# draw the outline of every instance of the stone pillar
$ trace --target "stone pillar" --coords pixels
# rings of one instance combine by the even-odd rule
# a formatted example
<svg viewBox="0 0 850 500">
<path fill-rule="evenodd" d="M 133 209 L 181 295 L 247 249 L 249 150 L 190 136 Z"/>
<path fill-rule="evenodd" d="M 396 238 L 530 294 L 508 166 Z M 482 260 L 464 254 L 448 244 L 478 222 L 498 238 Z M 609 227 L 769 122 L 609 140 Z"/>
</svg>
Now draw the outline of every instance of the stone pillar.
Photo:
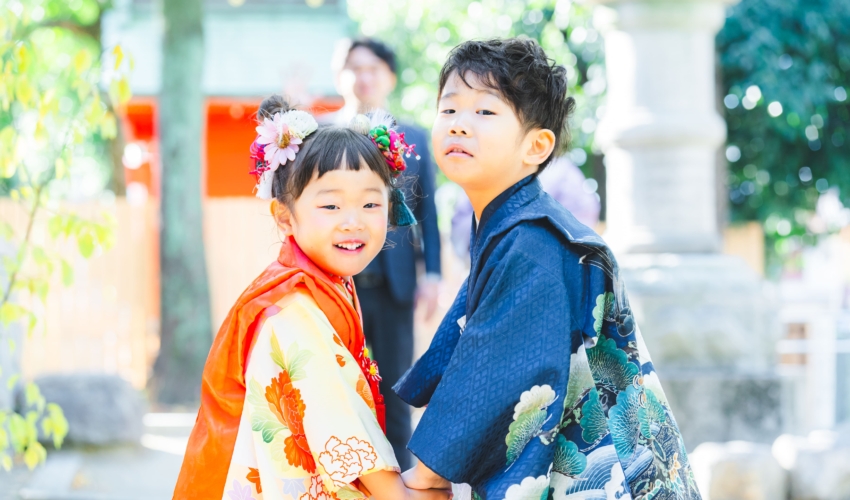
<svg viewBox="0 0 850 500">
<path fill-rule="evenodd" d="M 596 0 L 595 22 L 604 36 L 608 77 L 607 110 L 595 136 L 606 156 L 607 180 L 607 231 L 604 236 L 617 255 L 635 313 L 689 449 L 704 441 L 748 440 L 769 442 L 781 432 L 779 401 L 781 390 L 774 368 L 776 323 L 761 278 L 740 259 L 720 254 L 721 232 L 717 222 L 716 155 L 726 137 L 725 123 L 716 110 L 714 37 L 725 21 L 725 8 L 732 0 Z"/>
</svg>

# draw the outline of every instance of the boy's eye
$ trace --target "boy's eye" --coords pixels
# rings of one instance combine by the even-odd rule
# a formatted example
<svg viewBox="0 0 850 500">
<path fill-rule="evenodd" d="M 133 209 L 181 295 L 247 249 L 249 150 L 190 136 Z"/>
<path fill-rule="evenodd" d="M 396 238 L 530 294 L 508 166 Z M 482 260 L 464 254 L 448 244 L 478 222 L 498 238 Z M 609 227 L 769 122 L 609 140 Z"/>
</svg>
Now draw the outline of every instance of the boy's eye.
<svg viewBox="0 0 850 500">
<path fill-rule="evenodd" d="M 363 207 L 368 209 L 371 208 L 377 208 L 381 206 L 380 204 L 376 203 L 368 203 Z"/>
<path fill-rule="evenodd" d="M 319 208 L 331 210 L 334 210 L 338 208 L 336 205 L 323 205 L 325 206 L 320 206 Z"/>
<path fill-rule="evenodd" d="M 481 110 L 477 112 L 482 115 L 495 115 L 495 113 L 491 111 L 487 110 Z"/>
<path fill-rule="evenodd" d="M 440 112 L 443 114 L 454 114 L 455 112 L 455 110 L 453 109 L 445 109 Z"/>
</svg>

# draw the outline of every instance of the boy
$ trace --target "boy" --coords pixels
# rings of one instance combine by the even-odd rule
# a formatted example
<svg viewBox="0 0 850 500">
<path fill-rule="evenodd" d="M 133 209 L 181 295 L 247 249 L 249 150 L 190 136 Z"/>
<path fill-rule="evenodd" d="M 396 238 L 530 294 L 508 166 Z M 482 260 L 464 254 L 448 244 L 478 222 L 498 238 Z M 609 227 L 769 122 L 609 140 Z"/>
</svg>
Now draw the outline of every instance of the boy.
<svg viewBox="0 0 850 500">
<path fill-rule="evenodd" d="M 700 499 L 680 435 L 632 315 L 614 258 L 602 240 L 542 191 L 536 177 L 567 138 L 566 122 L 575 102 L 566 96 L 567 84 L 564 68 L 551 63 L 541 48 L 529 40 L 468 41 L 453 50 L 440 75 L 439 111 L 432 133 L 433 150 L 442 171 L 465 190 L 474 208 L 470 274 L 426 353 L 394 387 L 401 398 L 415 406 L 428 405 L 408 447 L 422 462 L 404 475 L 410 488 L 447 487 L 447 481 L 470 484 L 473 497 L 488 500 L 591 498 L 623 499 L 651 498 Z"/>
</svg>

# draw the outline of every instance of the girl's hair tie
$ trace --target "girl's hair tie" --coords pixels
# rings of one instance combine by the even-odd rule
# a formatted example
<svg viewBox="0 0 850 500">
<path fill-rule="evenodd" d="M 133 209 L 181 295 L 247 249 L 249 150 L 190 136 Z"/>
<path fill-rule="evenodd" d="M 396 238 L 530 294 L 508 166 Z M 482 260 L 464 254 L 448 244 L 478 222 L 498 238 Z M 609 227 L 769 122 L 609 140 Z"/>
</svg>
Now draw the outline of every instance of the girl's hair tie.
<svg viewBox="0 0 850 500">
<path fill-rule="evenodd" d="M 313 116 L 306 112 L 299 110 L 290 110 L 283 113 L 277 112 L 270 118 L 266 116 L 256 128 L 258 135 L 250 147 L 251 158 L 254 162 L 254 169 L 250 173 L 257 177 L 256 196 L 261 199 L 268 200 L 273 199 L 272 188 L 274 173 L 281 165 L 285 165 L 289 161 L 294 161 L 304 139 L 317 130 L 318 124 Z"/>
<path fill-rule="evenodd" d="M 390 195 L 393 219 L 397 227 L 416 225 L 416 220 L 410 208 L 406 204 L 404 192 L 398 187 L 398 179 L 406 167 L 405 158 L 415 154 L 415 145 L 408 145 L 405 140 L 404 135 L 395 129 L 396 122 L 390 114 L 382 110 L 377 110 L 367 115 L 359 114 L 354 117 L 349 125 L 350 129 L 369 137 L 384 157 L 394 180 Z M 416 160 L 421 158 L 416 154 Z"/>
</svg>

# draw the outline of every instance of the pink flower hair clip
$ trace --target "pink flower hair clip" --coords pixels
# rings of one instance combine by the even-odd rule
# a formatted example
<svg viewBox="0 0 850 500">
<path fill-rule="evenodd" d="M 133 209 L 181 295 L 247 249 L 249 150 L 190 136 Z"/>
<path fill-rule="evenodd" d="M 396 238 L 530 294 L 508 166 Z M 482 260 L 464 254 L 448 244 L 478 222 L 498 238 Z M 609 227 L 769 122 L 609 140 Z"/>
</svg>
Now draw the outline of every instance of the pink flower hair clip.
<svg viewBox="0 0 850 500">
<path fill-rule="evenodd" d="M 275 113 L 271 118 L 265 117 L 262 122 L 256 127 L 257 137 L 251 145 L 250 150 L 251 157 L 254 161 L 254 169 L 250 173 L 257 177 L 256 196 L 261 199 L 272 200 L 272 186 L 274 173 L 281 165 L 285 165 L 289 161 L 294 161 L 303 139 L 317 130 L 318 124 L 313 116 L 301 110 L 291 110 L 284 113 Z"/>
</svg>

